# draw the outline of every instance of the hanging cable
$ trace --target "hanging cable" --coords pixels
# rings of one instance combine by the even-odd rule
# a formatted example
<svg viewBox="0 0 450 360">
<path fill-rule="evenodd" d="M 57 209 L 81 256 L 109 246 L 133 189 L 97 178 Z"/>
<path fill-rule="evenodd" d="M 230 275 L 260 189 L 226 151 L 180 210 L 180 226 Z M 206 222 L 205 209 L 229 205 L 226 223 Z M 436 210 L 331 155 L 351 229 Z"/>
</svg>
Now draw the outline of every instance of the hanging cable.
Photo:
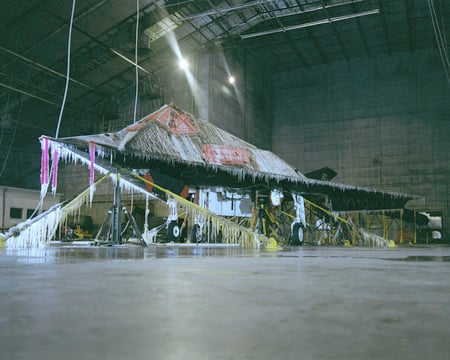
<svg viewBox="0 0 450 360">
<path fill-rule="evenodd" d="M 450 85 L 450 62 L 448 57 L 445 38 L 443 38 L 440 28 L 433 0 L 428 0 L 428 5 L 436 40 L 442 63 L 443 65 L 448 84 Z"/>
<path fill-rule="evenodd" d="M 444 48 L 447 49 L 447 40 L 445 24 L 445 20 L 444 13 L 442 5 L 442 1 L 440 1 L 440 8 L 441 18 L 442 26 L 444 41 Z"/>
<path fill-rule="evenodd" d="M 68 37 L 67 63 L 66 76 L 66 80 L 64 94 L 59 115 L 55 136 L 55 138 L 58 138 L 62 117 L 67 96 L 68 88 L 70 77 L 71 53 L 71 38 L 72 34 L 73 22 L 75 10 L 76 0 L 73 0 L 72 5 Z M 45 196 L 45 195 L 41 195 L 39 203 L 34 211 L 32 217 L 38 210 L 38 209 L 42 207 Z M 52 164 L 50 171 L 50 177 L 52 176 L 54 161 Z"/>
<path fill-rule="evenodd" d="M 439 23 L 434 4 L 434 0 L 429 0 L 428 2 L 431 16 L 435 33 L 436 38 L 439 48 L 440 51 L 442 51 L 441 56 L 443 57 L 442 61 L 445 62 L 447 68 L 450 68 L 450 62 L 447 53 L 446 49 L 446 45 L 445 32 L 443 37 L 439 24 Z"/>
<path fill-rule="evenodd" d="M 135 45 L 135 92 L 134 113 L 134 123 L 136 122 L 137 118 L 137 110 L 138 94 L 139 86 L 138 65 L 138 46 L 139 24 L 139 0 L 136 0 L 136 24 Z"/>
<path fill-rule="evenodd" d="M 73 0 L 72 7 L 70 22 L 69 28 L 68 43 L 67 60 L 66 81 L 64 94 L 63 101 L 61 107 L 56 130 L 55 138 L 58 138 L 61 121 L 67 96 L 68 88 L 70 77 L 70 71 L 71 55 L 70 57 L 71 49 L 71 39 L 73 23 L 73 19 L 74 17 L 76 0 Z"/>
</svg>

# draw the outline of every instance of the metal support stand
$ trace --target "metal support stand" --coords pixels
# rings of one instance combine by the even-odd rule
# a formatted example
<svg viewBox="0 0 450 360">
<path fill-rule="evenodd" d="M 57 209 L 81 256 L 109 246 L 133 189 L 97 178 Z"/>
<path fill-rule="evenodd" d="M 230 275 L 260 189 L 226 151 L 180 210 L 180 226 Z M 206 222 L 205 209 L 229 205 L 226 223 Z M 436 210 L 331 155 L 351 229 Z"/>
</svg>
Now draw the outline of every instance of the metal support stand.
<svg viewBox="0 0 450 360">
<path fill-rule="evenodd" d="M 114 201 L 111 210 L 112 217 L 111 222 L 111 241 L 115 244 L 122 244 L 121 231 L 122 233 L 121 224 L 121 215 L 120 211 L 121 201 L 120 176 L 120 172 L 116 172 L 116 181 L 114 189 Z"/>
<path fill-rule="evenodd" d="M 121 206 L 120 172 L 116 171 L 116 181 L 114 189 L 114 201 L 112 206 L 106 215 L 102 224 L 96 236 L 95 241 L 100 245 L 115 245 L 122 244 L 122 234 L 121 213 L 123 212 L 139 239 L 142 246 L 146 246 L 143 236 L 139 230 L 134 218 L 126 209 L 127 208 Z M 108 232 L 104 241 L 100 241 L 99 239 L 107 223 L 110 222 Z"/>
</svg>

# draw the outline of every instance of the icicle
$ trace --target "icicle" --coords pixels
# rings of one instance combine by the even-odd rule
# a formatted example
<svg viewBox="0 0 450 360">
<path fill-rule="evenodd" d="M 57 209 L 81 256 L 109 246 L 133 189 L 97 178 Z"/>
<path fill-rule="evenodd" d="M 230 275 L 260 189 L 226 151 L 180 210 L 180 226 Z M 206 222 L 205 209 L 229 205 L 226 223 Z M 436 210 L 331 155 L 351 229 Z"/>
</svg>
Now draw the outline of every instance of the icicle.
<svg viewBox="0 0 450 360">
<path fill-rule="evenodd" d="M 56 194 L 57 184 L 58 171 L 59 153 L 58 146 L 55 146 L 53 153 L 53 160 L 52 158 L 53 163 L 52 182 L 52 193 L 55 197 Z"/>
<path fill-rule="evenodd" d="M 62 204 L 55 205 L 35 218 L 29 219 L 10 228 L 5 235 L 6 243 L 6 247 L 12 249 L 39 248 L 47 245 L 56 234 L 58 228 L 63 224 L 67 224 L 67 218 L 70 216 L 79 217 L 81 213 L 81 206 L 87 202 L 89 189 L 87 189 L 62 208 Z M 96 182 L 97 184 L 108 177 L 105 176 Z"/>
<path fill-rule="evenodd" d="M 89 144 L 90 162 L 90 175 L 89 182 L 91 186 L 94 182 L 95 172 L 94 174 L 95 155 L 95 144 L 94 142 L 90 142 Z"/>
<path fill-rule="evenodd" d="M 90 189 L 89 194 L 89 207 L 92 208 L 93 197 L 96 190 L 96 188 L 94 184 L 92 184 L 91 186 L 90 184 L 89 191 Z"/>
<path fill-rule="evenodd" d="M 48 138 L 44 137 L 42 138 L 41 139 L 41 151 L 42 149 L 41 158 L 41 173 L 40 177 L 41 183 L 41 200 L 44 198 L 47 192 L 49 180 L 49 145 Z M 41 205 L 43 202 L 41 201 Z"/>
<path fill-rule="evenodd" d="M 90 208 L 92 208 L 92 204 L 94 193 L 96 189 L 94 183 L 95 175 L 94 171 L 95 163 L 95 143 L 90 141 L 89 145 L 90 161 L 90 175 L 89 179 L 90 187 L 89 202 Z"/>
<path fill-rule="evenodd" d="M 61 205 L 57 204 L 45 212 L 35 218 L 30 219 L 11 228 L 9 230 L 7 234 L 6 247 L 16 249 L 31 248 L 39 248 L 45 246 L 52 239 L 56 232 L 59 223 L 60 223 L 62 214 L 61 209 Z"/>
</svg>

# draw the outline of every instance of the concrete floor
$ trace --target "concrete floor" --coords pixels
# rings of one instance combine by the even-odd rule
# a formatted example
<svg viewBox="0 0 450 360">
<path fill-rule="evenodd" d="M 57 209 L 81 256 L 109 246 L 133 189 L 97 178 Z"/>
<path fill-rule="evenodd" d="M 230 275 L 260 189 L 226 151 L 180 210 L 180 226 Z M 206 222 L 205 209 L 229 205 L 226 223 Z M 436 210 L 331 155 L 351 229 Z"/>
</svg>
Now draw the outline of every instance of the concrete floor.
<svg viewBox="0 0 450 360">
<path fill-rule="evenodd" d="M 217 248 L 74 248 L 52 247 L 41 250 L 12 251 L 0 248 L 0 359 L 63 359 L 137 359 L 364 359 L 450 359 L 450 247 L 432 247 L 381 249 L 341 248 L 291 248 L 275 252 Z"/>
</svg>

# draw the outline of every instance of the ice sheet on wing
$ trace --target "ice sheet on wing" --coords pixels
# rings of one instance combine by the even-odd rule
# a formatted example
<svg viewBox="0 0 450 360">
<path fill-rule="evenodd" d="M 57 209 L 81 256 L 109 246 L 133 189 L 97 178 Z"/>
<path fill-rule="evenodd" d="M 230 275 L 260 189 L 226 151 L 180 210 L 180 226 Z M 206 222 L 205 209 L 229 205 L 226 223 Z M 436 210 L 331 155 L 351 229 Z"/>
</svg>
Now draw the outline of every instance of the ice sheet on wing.
<svg viewBox="0 0 450 360">
<path fill-rule="evenodd" d="M 179 155 L 182 159 L 186 161 L 199 162 L 203 162 L 201 155 L 198 150 L 197 147 L 193 146 L 192 142 L 189 138 L 185 137 L 178 137 L 172 134 L 172 140 L 173 144 Z"/>
<path fill-rule="evenodd" d="M 251 149 L 253 159 L 256 163 L 258 171 L 265 173 L 269 173 L 273 175 L 277 175 L 306 178 L 298 172 L 291 166 L 273 153 L 269 151 L 260 149 Z"/>
</svg>

